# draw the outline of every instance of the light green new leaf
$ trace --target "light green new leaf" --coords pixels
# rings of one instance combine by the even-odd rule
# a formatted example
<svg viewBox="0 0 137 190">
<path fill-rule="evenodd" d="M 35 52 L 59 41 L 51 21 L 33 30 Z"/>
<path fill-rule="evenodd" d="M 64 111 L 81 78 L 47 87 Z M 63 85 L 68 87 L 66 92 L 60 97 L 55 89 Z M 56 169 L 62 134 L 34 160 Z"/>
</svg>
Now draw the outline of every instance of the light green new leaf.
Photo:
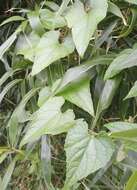
<svg viewBox="0 0 137 190">
<path fill-rule="evenodd" d="M 137 188 L 137 171 L 134 171 L 130 177 L 127 183 L 125 188 L 123 189 L 126 190 L 136 190 Z"/>
<path fill-rule="evenodd" d="M 114 147 L 112 141 L 109 139 L 105 137 L 95 137 L 89 134 L 88 132 L 88 128 L 87 123 L 82 120 L 78 120 L 76 126 L 69 131 L 66 138 L 65 147 L 67 160 L 67 164 L 66 183 L 67 185 L 71 186 L 77 182 L 77 181 L 82 179 L 86 177 L 90 174 L 105 166 L 111 158 L 112 155 L 114 151 Z"/>
<path fill-rule="evenodd" d="M 10 89 L 18 83 L 22 81 L 22 79 L 16 79 L 10 82 L 5 86 L 3 90 L 0 94 L 0 103 L 1 103 L 4 97 Z"/>
<path fill-rule="evenodd" d="M 74 118 L 75 117 L 73 111 L 71 110 L 67 110 L 67 111 L 63 113 L 61 112 L 61 108 L 64 103 L 64 99 L 61 97 L 55 97 L 48 99 L 42 106 L 39 110 L 34 113 L 32 117 L 32 121 L 30 122 L 28 126 L 28 130 L 21 143 L 21 146 L 29 142 L 31 142 L 37 139 L 43 135 L 45 134 L 49 134 L 56 135 L 61 133 L 66 132 L 71 128 L 73 127 L 75 123 Z"/>
<path fill-rule="evenodd" d="M 35 53 L 35 49 L 40 40 L 40 37 L 34 32 L 32 32 L 28 35 L 20 35 L 16 44 L 16 52 L 17 56 L 19 54 L 24 55 L 24 58 L 29 60 L 33 62 L 34 61 Z"/>
<path fill-rule="evenodd" d="M 14 169 L 15 167 L 16 162 L 15 160 L 15 158 L 10 164 L 8 167 L 3 179 L 2 178 L 1 190 L 6 190 L 9 182 L 10 182 L 11 177 Z"/>
<path fill-rule="evenodd" d="M 66 20 L 64 19 L 65 18 L 57 14 L 57 12 L 54 12 L 47 9 L 41 9 L 40 12 L 40 18 L 41 22 L 46 29 L 53 29 L 51 30 L 58 28 L 66 26 Z"/>
<path fill-rule="evenodd" d="M 133 49 L 132 51 L 126 52 L 121 53 L 118 57 L 114 59 L 114 60 L 110 65 L 107 70 L 105 74 L 105 77 L 103 78 L 108 79 L 114 77 L 115 75 L 119 73 L 123 70 L 127 68 L 134 67 L 132 66 L 137 66 L 137 49 Z"/>
<path fill-rule="evenodd" d="M 137 1 L 135 0 L 124 0 L 129 3 L 136 4 L 137 6 Z"/>
<path fill-rule="evenodd" d="M 130 90 L 128 94 L 125 98 L 126 99 L 134 97 L 137 97 L 137 81 L 136 81 L 132 88 Z"/>
<path fill-rule="evenodd" d="M 37 47 L 36 48 L 35 54 L 36 54 L 33 67 L 32 68 L 32 75 L 35 75 L 44 69 L 48 66 L 53 62 L 68 55 L 74 51 L 74 45 L 71 37 L 69 36 L 66 37 L 62 43 L 59 43 L 59 38 L 60 34 L 59 31 L 51 31 L 46 33 L 42 36 L 42 37 Z"/>
<path fill-rule="evenodd" d="M 76 1 L 70 8 L 68 12 L 65 16 L 65 17 L 67 21 L 69 29 L 70 28 L 72 28 L 72 34 L 75 45 L 78 52 L 81 57 L 83 56 L 88 46 L 89 42 L 95 31 L 99 22 L 105 18 L 108 6 L 107 1 L 108 0 L 99 0 L 93 1 L 95 0 L 89 0 L 90 4 L 89 6 L 90 10 L 86 11 L 88 12 L 85 11 L 83 3 L 79 2 L 81 1 Z"/>
<path fill-rule="evenodd" d="M 86 77 L 85 79 L 85 77 L 80 80 L 81 81 L 77 81 L 72 85 L 71 85 L 62 92 L 58 94 L 62 96 L 67 100 L 81 108 L 87 112 L 91 115 L 94 116 L 94 111 L 93 104 L 90 92 L 90 79 Z"/>
</svg>

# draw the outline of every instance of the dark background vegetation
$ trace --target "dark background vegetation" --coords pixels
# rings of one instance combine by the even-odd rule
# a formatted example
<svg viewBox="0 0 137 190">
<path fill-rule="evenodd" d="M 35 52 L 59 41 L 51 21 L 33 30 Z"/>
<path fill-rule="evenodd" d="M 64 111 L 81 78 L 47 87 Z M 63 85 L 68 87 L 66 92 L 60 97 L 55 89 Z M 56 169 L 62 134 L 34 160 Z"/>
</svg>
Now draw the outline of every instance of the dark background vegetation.
<svg viewBox="0 0 137 190">
<path fill-rule="evenodd" d="M 127 94 L 134 83 L 137 79 L 137 71 L 133 66 L 133 68 L 124 70 L 121 74 L 122 78 L 119 88 L 113 101 L 109 108 L 101 118 L 101 123 L 103 124 L 106 122 L 119 120 L 136 122 L 136 114 L 137 108 L 135 99 L 131 99 L 127 101 L 122 101 Z M 43 178 L 40 176 L 43 176 L 42 166 L 38 158 L 40 154 L 40 145 L 37 145 L 34 151 L 31 156 L 30 160 L 18 162 L 12 179 L 8 190 L 56 190 L 54 189 L 48 189 L 43 186 Z M 90 182 L 96 181 L 93 190 L 122 190 L 129 177 L 132 173 L 130 169 L 137 168 L 136 164 L 137 158 L 137 154 L 131 151 L 131 157 L 125 161 L 126 168 L 122 164 L 118 164 L 114 163 L 110 168 L 111 163 L 108 164 L 109 169 L 105 173 L 100 179 L 101 172 L 92 175 L 86 180 L 82 183 L 89 183 L 90 188 Z M 16 106 L 22 97 L 21 93 L 17 96 L 18 92 L 24 88 L 30 90 L 33 85 L 33 80 L 27 81 L 18 89 L 16 88 L 12 91 L 8 95 L 5 102 L 0 106 L 0 123 L 2 127 L 0 129 L 0 144 L 5 146 L 8 141 L 8 135 L 6 131 L 5 127 L 10 116 Z M 57 187 L 62 187 L 65 176 L 65 168 L 66 164 L 63 144 L 64 144 L 64 135 L 55 138 L 51 137 L 52 151 L 52 157 L 53 155 L 52 164 L 54 167 L 52 178 L 52 183 Z M 13 8 L 22 8 L 34 10 L 36 4 L 40 4 L 41 0 L 0 0 L 0 22 L 14 15 L 20 15 L 20 13 L 17 13 L 11 9 Z M 120 53 L 123 49 L 132 48 L 137 41 L 137 12 L 135 16 L 135 21 L 128 34 L 123 37 L 116 39 L 114 38 L 110 48 L 110 53 Z M 121 8 L 129 26 L 124 26 L 121 20 L 119 18 L 117 26 L 112 33 L 113 36 L 117 36 L 127 31 L 129 27 L 132 20 L 132 15 L 131 8 L 137 9 L 134 5 L 130 5 L 122 1 L 114 0 L 119 7 Z M 18 22 L 6 25 L 0 28 L 0 45 L 14 32 L 18 25 Z M 113 20 L 118 19 L 113 14 L 108 16 L 105 21 L 100 24 L 101 29 L 105 30 L 108 26 Z M 0 165 L 0 171 L 4 171 L 3 176 L 10 161 L 10 157 L 8 161 L 4 161 L 3 165 Z M 98 72 L 100 82 L 101 81 L 106 68 L 98 67 Z M 83 117 L 88 119 L 88 116 L 73 106 L 77 113 L 78 117 Z M 0 61 L 0 78 L 5 72 L 5 65 Z M 102 49 L 97 52 L 97 54 L 101 52 L 105 53 L 104 49 L 105 50 L 108 44 L 103 42 Z M 8 62 L 10 66 L 12 61 L 11 59 L 12 50 L 7 56 Z M 20 75 L 25 78 L 24 70 L 14 77 L 19 79 Z M 92 82 L 93 86 L 95 85 L 96 77 Z M 81 190 L 85 189 L 82 185 L 78 188 Z M 57 0 L 56 3 L 61 4 L 61 0 Z M 95 92 L 93 88 L 91 88 L 91 92 Z M 76 55 L 75 55 L 77 60 L 77 53 Z M 69 106 L 72 107 L 69 103 Z"/>
</svg>

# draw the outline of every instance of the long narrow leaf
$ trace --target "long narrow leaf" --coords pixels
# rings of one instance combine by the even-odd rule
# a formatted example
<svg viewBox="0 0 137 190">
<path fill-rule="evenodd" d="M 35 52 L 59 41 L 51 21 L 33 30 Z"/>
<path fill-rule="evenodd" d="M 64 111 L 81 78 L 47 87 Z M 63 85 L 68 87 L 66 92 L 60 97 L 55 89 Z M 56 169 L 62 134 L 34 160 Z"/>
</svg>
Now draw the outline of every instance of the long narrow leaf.
<svg viewBox="0 0 137 190">
<path fill-rule="evenodd" d="M 10 82 L 5 86 L 3 90 L 0 94 L 0 103 L 1 103 L 4 97 L 10 89 L 18 83 L 22 81 L 22 79 L 16 79 Z"/>
<path fill-rule="evenodd" d="M 137 186 L 137 171 L 133 172 L 133 173 L 129 179 L 126 186 L 124 190 L 136 190 Z"/>
<path fill-rule="evenodd" d="M 2 86 L 5 81 L 11 76 L 13 76 L 11 75 L 15 72 L 12 70 L 11 70 L 7 72 L 0 78 L 0 86 Z"/>
<path fill-rule="evenodd" d="M 14 169 L 15 167 L 16 162 L 15 159 L 10 163 L 10 165 L 8 167 L 6 172 L 2 181 L 1 188 L 0 186 L 1 190 L 6 190 L 9 182 L 10 182 L 11 177 Z"/>
<path fill-rule="evenodd" d="M 11 17 L 10 17 L 2 22 L 0 25 L 1 26 L 2 26 L 8 23 L 16 21 L 24 21 L 26 19 L 20 16 L 13 16 Z"/>
</svg>

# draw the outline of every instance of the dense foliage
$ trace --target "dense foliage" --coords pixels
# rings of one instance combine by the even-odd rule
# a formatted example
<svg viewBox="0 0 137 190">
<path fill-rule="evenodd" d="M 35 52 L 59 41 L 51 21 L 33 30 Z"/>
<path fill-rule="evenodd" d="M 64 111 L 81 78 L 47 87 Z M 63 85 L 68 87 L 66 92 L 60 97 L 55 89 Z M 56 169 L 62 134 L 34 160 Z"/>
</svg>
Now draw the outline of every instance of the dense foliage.
<svg viewBox="0 0 137 190">
<path fill-rule="evenodd" d="M 0 9 L 0 40 L 1 44 L 0 49 L 0 167 L 1 171 L 0 176 L 0 190 L 103 190 L 137 190 L 137 185 L 137 67 L 137 0 L 63 0 L 62 2 L 54 0 L 49 1 L 17 0 L 7 1 L 1 0 Z"/>
</svg>

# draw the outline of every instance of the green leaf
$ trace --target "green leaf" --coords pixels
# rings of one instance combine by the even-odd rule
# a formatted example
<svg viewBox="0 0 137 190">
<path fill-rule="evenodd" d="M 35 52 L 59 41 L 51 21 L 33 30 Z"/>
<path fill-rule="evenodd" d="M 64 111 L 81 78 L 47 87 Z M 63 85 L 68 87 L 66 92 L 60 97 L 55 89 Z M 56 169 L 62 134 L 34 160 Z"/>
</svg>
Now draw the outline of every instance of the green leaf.
<svg viewBox="0 0 137 190">
<path fill-rule="evenodd" d="M 112 132 L 120 132 L 132 129 L 137 129 L 137 124 L 133 123 L 125 122 L 121 122 L 117 121 L 119 122 L 113 122 L 103 125 Z"/>
<path fill-rule="evenodd" d="M 137 97 L 137 81 L 136 81 L 133 86 L 130 90 L 128 94 L 124 99 L 132 98 L 133 97 Z"/>
<path fill-rule="evenodd" d="M 124 0 L 129 3 L 136 4 L 137 6 L 137 1 L 135 0 Z"/>
<path fill-rule="evenodd" d="M 74 67 L 67 70 L 67 71 L 64 75 L 62 79 L 59 87 L 57 91 L 57 93 L 61 91 L 63 89 L 68 85 L 81 77 L 85 75 L 85 73 L 89 71 L 91 69 L 97 65 L 105 65 L 110 64 L 113 59 L 114 59 L 113 55 L 109 55 L 105 56 L 99 56 L 85 62 L 79 66 Z"/>
<path fill-rule="evenodd" d="M 9 153 L 10 152 L 6 152 L 1 155 L 0 156 L 0 164 L 6 159 Z"/>
<path fill-rule="evenodd" d="M 12 76 L 15 71 L 13 71 L 12 69 L 8 71 L 0 78 L 0 88 L 6 80 L 10 77 Z"/>
<path fill-rule="evenodd" d="M 90 92 L 90 79 L 86 77 L 85 79 L 85 77 L 81 79 L 82 80 L 77 81 L 71 85 L 66 89 L 62 92 L 58 94 L 62 96 L 65 98 L 65 99 L 76 105 L 84 110 L 94 117 L 94 111 L 93 104 Z"/>
<path fill-rule="evenodd" d="M 7 147 L 0 147 L 0 155 L 4 153 L 9 152 L 11 150 Z"/>
<path fill-rule="evenodd" d="M 66 26 L 66 22 L 64 18 L 64 17 L 61 16 L 56 13 L 58 12 L 53 12 L 47 9 L 41 9 L 40 12 L 40 18 L 41 22 L 46 29 L 51 29 L 51 30 L 62 27 Z"/>
<path fill-rule="evenodd" d="M 10 142 L 12 146 L 16 145 L 18 142 L 18 137 L 20 133 L 19 123 L 21 123 L 25 122 L 29 120 L 29 115 L 27 111 L 26 112 L 25 107 L 28 101 L 35 95 L 38 90 L 39 89 L 33 89 L 29 91 L 23 98 L 12 114 L 10 119 L 8 123 L 9 132 L 9 136 Z"/>
<path fill-rule="evenodd" d="M 0 164 L 5 160 L 8 155 L 9 154 L 13 152 L 13 150 L 11 148 L 7 147 L 0 147 Z"/>
<path fill-rule="evenodd" d="M 50 9 L 54 11 L 58 11 L 59 9 L 59 5 L 54 2 L 50 1 L 46 1 L 45 4 L 46 6 L 50 8 Z"/>
<path fill-rule="evenodd" d="M 6 172 L 2 181 L 1 188 L 1 190 L 6 190 L 9 182 L 10 182 L 11 177 L 14 169 L 15 167 L 16 162 L 15 159 L 10 163 L 10 165 L 8 167 Z"/>
<path fill-rule="evenodd" d="M 98 38 L 95 42 L 95 50 L 94 51 L 99 48 L 100 48 L 102 44 L 106 41 L 107 42 L 109 38 L 109 37 L 112 33 L 113 29 L 115 28 L 117 24 L 117 20 L 116 20 L 111 23 L 110 24 L 104 31 L 101 37 Z"/>
<path fill-rule="evenodd" d="M 26 19 L 20 16 L 13 16 L 11 17 L 10 17 L 2 22 L 0 25 L 1 26 L 2 26 L 8 23 L 16 21 L 24 21 Z"/>
<path fill-rule="evenodd" d="M 106 127 L 110 130 L 111 130 L 110 136 L 114 138 L 122 140 L 126 140 L 134 142 L 137 142 L 137 124 L 125 122 L 112 122 L 114 123 L 110 123 L 104 126 Z"/>
<path fill-rule="evenodd" d="M 36 48 L 35 54 L 36 54 L 33 67 L 32 68 L 32 75 L 35 75 L 47 67 L 52 63 L 55 61 L 68 55 L 74 51 L 74 45 L 72 40 L 70 36 L 66 37 L 62 43 L 59 43 L 59 35 L 60 35 L 59 31 L 51 31 L 46 33 L 42 36 L 42 37 L 37 47 Z"/>
<path fill-rule="evenodd" d="M 103 78 L 108 79 L 114 77 L 115 75 L 119 73 L 123 70 L 127 68 L 130 68 L 134 66 L 137 66 L 137 49 L 134 49 L 128 52 L 124 52 L 122 53 L 116 58 L 114 60 L 110 65 L 107 70 L 105 74 L 105 77 Z"/>
<path fill-rule="evenodd" d="M 108 12 L 110 12 L 119 17 L 123 20 L 124 25 L 127 25 L 127 23 L 119 7 L 115 4 L 109 1 L 108 4 Z"/>
<path fill-rule="evenodd" d="M 3 90 L 0 94 L 0 103 L 1 103 L 4 97 L 10 89 L 18 83 L 22 81 L 22 79 L 16 79 L 10 82 L 5 86 Z"/>
<path fill-rule="evenodd" d="M 51 182 L 52 167 L 51 164 L 51 150 L 50 143 L 49 139 L 47 135 L 43 135 L 41 139 L 41 163 L 40 161 L 41 166 L 42 174 L 47 183 L 50 184 Z"/>
<path fill-rule="evenodd" d="M 121 33 L 118 37 L 118 38 L 127 37 L 133 30 L 136 24 L 137 18 L 137 9 L 133 8 L 131 8 L 132 16 L 132 18 L 128 27 L 123 28 L 122 32 Z"/>
<path fill-rule="evenodd" d="M 67 165 L 66 184 L 70 186 L 71 186 L 77 182 L 77 181 L 82 179 L 86 177 L 90 174 L 105 166 L 111 158 L 112 154 L 113 154 L 114 150 L 113 144 L 111 140 L 105 137 L 95 137 L 92 135 L 88 133 L 88 128 L 87 123 L 82 120 L 78 120 L 75 127 L 71 129 L 70 130 L 67 135 L 66 139 L 65 146 L 67 161 Z"/>
<path fill-rule="evenodd" d="M 2 179 L 0 175 L 0 187 L 2 183 Z"/>
<path fill-rule="evenodd" d="M 16 39 L 17 37 L 17 32 L 16 31 L 3 43 L 0 47 L 0 59 L 2 59 L 2 58 L 5 53 L 10 47 Z"/>
<path fill-rule="evenodd" d="M 41 36 L 41 35 L 45 33 L 45 31 L 42 24 L 40 20 L 39 13 L 40 15 L 39 10 L 34 10 L 36 11 L 30 11 L 28 14 L 28 16 L 29 22 L 32 28 L 37 34 Z"/>
<path fill-rule="evenodd" d="M 42 89 L 41 90 L 39 93 L 38 104 L 39 108 L 40 107 L 47 101 L 45 100 L 49 100 L 48 99 L 52 93 L 50 88 L 49 87 L 45 87 Z"/>
<path fill-rule="evenodd" d="M 120 132 L 115 132 L 110 134 L 111 137 L 123 140 L 126 139 L 124 140 L 129 140 L 135 142 L 137 142 L 137 127 L 136 129 L 132 129 Z"/>
<path fill-rule="evenodd" d="M 25 20 L 15 31 L 4 43 L 0 46 L 0 59 L 2 59 L 4 54 L 5 54 L 5 53 L 10 47 L 14 42 L 16 40 L 17 36 L 23 29 L 26 25 L 26 24 Z"/>
<path fill-rule="evenodd" d="M 122 141 L 125 149 L 127 150 L 131 150 L 137 152 L 137 142 L 135 142 L 128 140 L 124 140 Z"/>
<path fill-rule="evenodd" d="M 136 190 L 137 188 L 137 171 L 134 171 L 130 177 L 127 183 L 125 188 L 123 189 L 126 190 Z"/>
<path fill-rule="evenodd" d="M 107 9 L 108 7 L 107 0 L 101 0 L 103 1 L 98 0 L 94 1 L 95 0 L 90 0 L 90 10 L 86 12 L 84 8 L 84 4 L 79 1 L 76 1 L 70 8 L 68 12 L 65 16 L 65 17 L 67 21 L 69 29 L 70 28 L 72 28 L 72 34 L 74 42 L 76 46 L 76 48 L 80 56 L 83 57 L 83 56 L 94 33 L 97 27 L 98 23 L 102 20 L 103 20 L 106 15 Z"/>
<path fill-rule="evenodd" d="M 32 32 L 28 35 L 20 35 L 17 41 L 16 46 L 16 54 L 19 55 L 19 54 L 24 55 L 24 58 L 29 60 L 33 62 L 34 61 L 35 53 L 35 49 L 40 40 L 40 37 L 34 32 Z"/>
<path fill-rule="evenodd" d="M 70 0 L 63 0 L 63 1 L 57 13 L 57 15 L 62 15 L 62 14 L 67 8 L 68 3 L 69 5 Z"/>
<path fill-rule="evenodd" d="M 118 87 L 120 83 L 121 79 L 122 78 L 118 77 L 110 80 L 107 80 L 105 84 L 102 92 L 100 96 L 97 108 L 95 119 L 93 124 L 93 128 L 95 127 L 97 120 L 98 122 L 99 117 L 102 112 L 103 111 L 109 107 L 115 94 Z"/>
<path fill-rule="evenodd" d="M 67 110 L 66 112 L 62 113 L 60 109 L 64 103 L 64 99 L 61 97 L 53 97 L 46 101 L 39 110 L 34 113 L 28 126 L 28 130 L 21 143 L 21 146 L 29 142 L 31 142 L 37 139 L 43 135 L 46 134 L 50 134 L 55 135 L 66 132 L 71 128 L 73 127 L 75 123 L 74 118 L 75 117 L 73 111 L 71 110 Z"/>
</svg>

